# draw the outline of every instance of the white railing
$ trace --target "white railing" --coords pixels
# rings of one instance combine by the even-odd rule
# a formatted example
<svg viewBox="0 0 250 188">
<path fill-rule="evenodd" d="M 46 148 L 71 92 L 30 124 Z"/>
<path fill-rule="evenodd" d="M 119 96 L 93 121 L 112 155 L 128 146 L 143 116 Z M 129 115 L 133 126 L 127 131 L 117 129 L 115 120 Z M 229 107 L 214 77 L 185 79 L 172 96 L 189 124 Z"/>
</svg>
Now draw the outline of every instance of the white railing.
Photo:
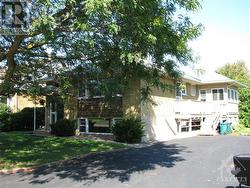
<svg viewBox="0 0 250 188">
<path fill-rule="evenodd" d="M 174 112 L 177 114 L 211 114 L 218 113 L 223 114 L 238 113 L 238 104 L 225 101 L 204 102 L 199 101 L 187 100 L 176 100 L 174 103 Z"/>
</svg>

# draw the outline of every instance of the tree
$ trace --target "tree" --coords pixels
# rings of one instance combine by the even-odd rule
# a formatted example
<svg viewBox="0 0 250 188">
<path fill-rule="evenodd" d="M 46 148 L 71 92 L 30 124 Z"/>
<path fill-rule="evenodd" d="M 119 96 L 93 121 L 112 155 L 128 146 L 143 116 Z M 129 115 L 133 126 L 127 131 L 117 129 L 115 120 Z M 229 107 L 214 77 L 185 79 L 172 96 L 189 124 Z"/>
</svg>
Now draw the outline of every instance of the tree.
<svg viewBox="0 0 250 188">
<path fill-rule="evenodd" d="M 226 64 L 222 67 L 218 69 L 218 72 L 221 74 L 226 76 L 230 78 L 238 81 L 248 86 L 250 86 L 250 76 L 249 71 L 244 61 L 237 61 L 233 63 L 228 63 Z"/>
<path fill-rule="evenodd" d="M 247 127 L 250 127 L 250 74 L 245 62 L 241 61 L 237 61 L 234 63 L 229 63 L 218 69 L 218 72 L 230 78 L 238 81 L 246 85 L 246 87 L 240 88 L 239 91 L 239 95 L 240 103 L 239 107 L 240 111 L 240 117 L 241 123 Z"/>
<path fill-rule="evenodd" d="M 150 91 L 149 87 L 154 86 L 163 89 L 169 87 L 160 80 L 163 73 L 167 73 L 171 77 L 175 78 L 179 76 L 178 66 L 193 61 L 191 50 L 188 46 L 188 41 L 198 37 L 201 31 L 201 25 L 195 25 L 190 21 L 189 17 L 181 15 L 182 10 L 186 11 L 197 11 L 200 7 L 198 0 L 150 0 L 146 1 L 138 0 L 48 0 L 38 0 L 36 1 L 30 1 L 37 10 L 32 10 L 32 23 L 28 34 L 12 36 L 0 35 L 0 60 L 2 68 L 6 70 L 4 81 L 1 85 L 0 90 L 0 94 L 7 94 L 17 92 L 26 92 L 33 82 L 32 76 L 35 70 L 40 75 L 47 75 L 52 74 L 57 76 L 58 80 L 62 81 L 59 87 L 69 92 L 75 83 L 75 79 L 80 75 L 75 72 L 76 69 L 85 72 L 92 72 L 93 79 L 97 79 L 101 78 L 102 82 L 101 88 L 105 88 L 109 95 L 115 88 L 125 89 L 129 82 L 136 77 L 145 81 L 146 84 L 142 91 L 147 97 Z M 50 48 L 52 52 L 50 56 L 45 52 Z M 150 63 L 145 60 L 150 58 Z"/>
</svg>

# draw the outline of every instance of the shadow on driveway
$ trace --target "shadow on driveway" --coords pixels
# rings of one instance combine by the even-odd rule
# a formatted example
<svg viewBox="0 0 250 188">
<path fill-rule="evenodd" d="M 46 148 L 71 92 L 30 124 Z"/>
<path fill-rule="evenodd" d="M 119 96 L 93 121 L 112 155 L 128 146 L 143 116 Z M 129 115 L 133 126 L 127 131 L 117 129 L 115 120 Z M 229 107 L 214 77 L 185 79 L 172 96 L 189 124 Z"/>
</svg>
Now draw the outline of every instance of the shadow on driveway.
<svg viewBox="0 0 250 188">
<path fill-rule="evenodd" d="M 110 152 L 106 153 L 94 154 L 84 157 L 77 159 L 66 161 L 60 164 L 54 165 L 45 165 L 38 168 L 30 174 L 19 174 L 23 177 L 21 181 L 27 181 L 31 184 L 43 184 L 48 183 L 58 177 L 61 179 L 69 178 L 75 181 L 82 181 L 86 184 L 90 184 L 102 179 L 112 179 L 116 178 L 121 182 L 129 181 L 131 174 L 141 172 L 152 170 L 156 168 L 157 166 L 169 168 L 173 167 L 176 163 L 185 160 L 182 156 L 182 152 L 190 153 L 190 151 L 186 151 L 186 147 L 175 144 L 157 143 L 138 148 L 131 148 L 126 150 Z"/>
</svg>

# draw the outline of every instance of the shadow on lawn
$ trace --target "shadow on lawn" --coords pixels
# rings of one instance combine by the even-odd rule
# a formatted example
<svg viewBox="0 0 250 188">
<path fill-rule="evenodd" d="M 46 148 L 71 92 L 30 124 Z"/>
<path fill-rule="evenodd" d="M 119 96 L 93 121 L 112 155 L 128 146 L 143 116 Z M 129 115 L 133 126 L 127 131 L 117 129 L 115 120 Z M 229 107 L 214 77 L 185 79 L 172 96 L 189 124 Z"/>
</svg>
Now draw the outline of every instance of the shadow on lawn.
<svg viewBox="0 0 250 188">
<path fill-rule="evenodd" d="M 176 163 L 186 160 L 181 157 L 181 152 L 191 152 L 186 150 L 186 147 L 175 144 L 168 145 L 163 143 L 156 143 L 151 145 L 143 147 L 137 148 L 131 148 L 126 150 L 120 151 L 111 152 L 99 154 L 94 154 L 75 160 L 65 161 L 59 165 L 55 165 L 49 166 L 45 165 L 37 169 L 30 174 L 22 174 L 23 178 L 21 181 L 28 181 L 32 184 L 42 184 L 47 183 L 53 180 L 53 177 L 57 176 L 61 179 L 69 178 L 75 181 L 84 181 L 84 184 L 90 184 L 101 179 L 110 179 L 117 178 L 121 182 L 129 181 L 131 174 L 137 172 L 142 172 L 155 169 L 158 166 L 169 168 L 173 167 Z"/>
</svg>

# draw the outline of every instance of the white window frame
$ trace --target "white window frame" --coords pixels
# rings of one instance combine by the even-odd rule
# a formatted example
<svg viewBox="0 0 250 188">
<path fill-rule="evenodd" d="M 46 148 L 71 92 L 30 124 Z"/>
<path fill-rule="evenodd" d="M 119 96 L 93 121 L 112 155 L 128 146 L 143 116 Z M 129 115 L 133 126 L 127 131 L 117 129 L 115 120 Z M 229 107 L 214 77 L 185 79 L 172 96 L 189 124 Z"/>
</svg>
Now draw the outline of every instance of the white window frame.
<svg viewBox="0 0 250 188">
<path fill-rule="evenodd" d="M 197 94 L 197 89 L 196 85 L 191 85 L 190 88 L 190 95 L 192 96 L 196 96 Z"/>
<path fill-rule="evenodd" d="M 228 101 L 237 102 L 238 100 L 238 90 L 236 89 L 228 88 Z"/>
<path fill-rule="evenodd" d="M 54 118 L 52 118 L 54 114 L 55 120 L 54 124 L 55 123 L 57 122 L 57 112 L 50 112 L 50 124 L 53 124 L 52 119 Z"/>
<path fill-rule="evenodd" d="M 180 83 L 179 87 L 178 84 L 175 90 L 176 99 L 182 99 L 182 97 L 187 95 L 187 84 L 186 83 L 184 84 L 185 83 Z M 181 87 L 181 85 L 184 85 L 185 87 L 184 91 L 186 92 L 183 92 L 183 89 Z M 177 93 L 180 93 L 180 96 L 177 95 Z"/>
<path fill-rule="evenodd" d="M 207 102 L 207 89 L 200 89 L 199 92 L 199 101 L 206 102 Z M 205 101 L 202 100 L 201 95 L 201 91 L 205 91 L 206 92 L 205 95 Z"/>
<path fill-rule="evenodd" d="M 88 118 L 80 117 L 78 119 L 78 129 L 80 132 L 80 126 L 85 126 L 85 132 L 88 133 L 89 131 L 89 119 Z M 80 123 L 82 119 L 84 119 L 86 124 L 85 125 L 81 125 L 81 123 Z"/>
<path fill-rule="evenodd" d="M 212 101 L 224 101 L 225 99 L 225 89 L 223 88 L 211 88 Z M 213 90 L 219 90 L 217 91 L 222 90 L 223 90 L 223 100 L 220 100 L 219 93 L 218 91 L 217 94 L 217 100 L 214 100 L 213 97 Z"/>
<path fill-rule="evenodd" d="M 187 96 L 187 85 L 188 84 L 184 83 L 180 85 L 184 85 L 184 89 L 181 88 L 181 95 L 183 96 Z M 184 91 L 184 92 L 183 93 L 183 91 Z"/>
<path fill-rule="evenodd" d="M 79 95 L 79 91 L 78 94 L 78 99 L 89 99 L 90 98 L 88 86 L 89 85 L 85 84 L 85 89 L 84 93 L 85 91 L 85 96 L 83 97 Z M 104 98 L 104 96 L 102 95 L 99 95 L 95 96 L 90 97 L 92 98 Z"/>
</svg>

